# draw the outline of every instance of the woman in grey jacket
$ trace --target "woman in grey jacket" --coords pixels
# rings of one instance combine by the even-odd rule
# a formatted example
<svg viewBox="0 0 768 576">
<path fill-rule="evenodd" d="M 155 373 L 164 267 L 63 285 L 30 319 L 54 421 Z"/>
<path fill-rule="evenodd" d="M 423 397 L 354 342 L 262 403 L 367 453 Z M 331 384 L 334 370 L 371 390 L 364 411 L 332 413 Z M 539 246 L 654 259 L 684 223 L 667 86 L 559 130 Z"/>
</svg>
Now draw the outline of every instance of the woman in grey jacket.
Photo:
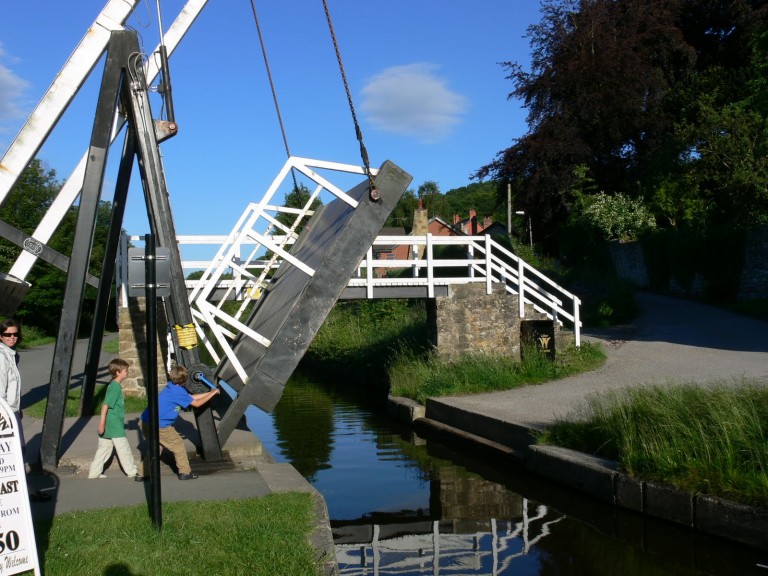
<svg viewBox="0 0 768 576">
<path fill-rule="evenodd" d="M 0 397 L 6 400 L 16 417 L 19 437 L 23 455 L 25 455 L 26 447 L 22 424 L 21 425 L 22 415 L 20 408 L 21 386 L 21 379 L 18 367 L 19 357 L 16 347 L 22 336 L 20 323 L 13 319 L 7 319 L 0 324 Z M 30 494 L 30 500 L 35 501 L 48 501 L 50 496 L 38 490 Z"/>
<path fill-rule="evenodd" d="M 19 356 L 16 347 L 21 338 L 21 326 L 15 319 L 6 319 L 0 326 L 0 396 L 6 401 L 17 416 L 17 420 L 21 421 L 20 404 L 21 379 L 18 367 Z M 23 434 L 21 438 L 24 447 Z M 19 431 L 21 427 L 19 422 Z"/>
</svg>

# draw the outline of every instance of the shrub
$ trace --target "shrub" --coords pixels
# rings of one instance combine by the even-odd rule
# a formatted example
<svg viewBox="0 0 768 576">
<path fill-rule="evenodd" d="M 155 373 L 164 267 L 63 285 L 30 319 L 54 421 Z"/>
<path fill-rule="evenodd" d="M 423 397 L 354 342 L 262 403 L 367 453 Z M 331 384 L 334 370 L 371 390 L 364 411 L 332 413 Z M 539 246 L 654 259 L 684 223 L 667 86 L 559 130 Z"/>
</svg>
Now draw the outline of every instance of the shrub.
<svg viewBox="0 0 768 576">
<path fill-rule="evenodd" d="M 640 199 L 632 199 L 621 193 L 610 196 L 601 191 L 587 201 L 587 205 L 584 210 L 584 216 L 590 224 L 600 230 L 607 240 L 631 241 L 637 239 L 642 233 L 655 228 L 655 220 L 653 216 Z"/>
</svg>

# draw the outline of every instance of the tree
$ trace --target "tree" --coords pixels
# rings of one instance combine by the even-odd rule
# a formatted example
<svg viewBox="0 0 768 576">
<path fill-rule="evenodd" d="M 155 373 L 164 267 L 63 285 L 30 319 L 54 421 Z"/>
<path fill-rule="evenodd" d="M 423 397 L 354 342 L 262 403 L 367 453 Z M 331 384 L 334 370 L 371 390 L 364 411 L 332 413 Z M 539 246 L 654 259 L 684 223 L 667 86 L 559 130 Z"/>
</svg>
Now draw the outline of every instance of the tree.
<svg viewBox="0 0 768 576">
<path fill-rule="evenodd" d="M 40 159 L 34 159 L 25 169 L 0 209 L 0 219 L 31 235 L 58 194 L 61 184 L 57 181 L 55 170 L 46 168 Z M 15 315 L 25 323 L 36 326 L 48 333 L 55 335 L 61 313 L 63 296 L 66 284 L 66 273 L 39 259 L 26 278 L 32 287 Z M 111 202 L 99 202 L 89 272 L 96 277 L 100 277 L 112 209 Z M 48 243 L 51 248 L 67 256 L 71 255 L 77 216 L 77 207 L 71 207 Z M 4 239 L 0 239 L 0 270 L 7 271 L 11 268 L 21 251 L 19 247 Z M 87 286 L 84 297 L 86 302 L 95 299 L 95 289 Z M 86 322 L 81 323 L 83 329 L 89 328 L 87 311 L 84 315 Z M 93 309 L 86 303 L 84 310 Z"/>
<path fill-rule="evenodd" d="M 504 222 L 506 218 L 506 184 L 503 191 L 498 190 L 498 185 L 494 182 L 471 183 L 470 185 L 450 190 L 444 194 L 451 215 L 456 214 L 466 217 L 471 209 L 475 209 L 479 217 L 492 216 L 495 221 Z"/>
<path fill-rule="evenodd" d="M 590 198 L 588 204 L 584 210 L 584 216 L 587 221 L 601 232 L 607 240 L 634 241 L 645 231 L 655 228 L 655 220 L 646 207 L 639 199 L 631 199 L 620 193 L 610 196 L 602 192 Z"/>
<path fill-rule="evenodd" d="M 385 227 L 404 227 L 406 234 L 411 232 L 413 225 L 413 214 L 418 206 L 418 200 L 413 190 L 408 189 L 401 197 L 385 223 Z"/>
<path fill-rule="evenodd" d="M 497 184 L 493 182 L 472 183 L 470 185 L 450 190 L 442 195 L 436 183 L 432 181 L 428 181 L 418 187 L 418 191 L 421 201 L 426 203 L 430 216 L 437 216 L 448 222 L 452 222 L 453 215 L 458 214 L 464 216 L 468 215 L 470 209 L 475 209 L 479 216 L 492 216 L 495 221 L 503 221 L 506 217 L 506 202 L 502 205 L 498 204 Z M 387 221 L 385 225 L 394 227 L 403 226 L 408 234 L 412 230 L 413 212 L 418 206 L 419 200 L 413 190 L 408 189 L 398 202 Z"/>
<path fill-rule="evenodd" d="M 541 21 L 528 29 L 533 54 L 529 71 L 517 62 L 503 62 L 515 87 L 508 98 L 522 100 L 528 111 L 528 132 L 473 175 L 512 183 L 526 211 L 546 230 L 557 230 L 557 224 L 566 221 L 574 201 L 577 167 L 585 166 L 597 189 L 613 193 L 620 190 L 632 198 L 645 197 L 671 224 L 724 211 L 721 204 L 736 191 L 724 185 L 735 165 L 716 162 L 724 156 L 703 151 L 704 141 L 750 157 L 739 169 L 737 203 L 747 202 L 753 214 L 762 210 L 762 200 L 753 201 L 763 177 L 760 159 L 762 140 L 758 126 L 764 130 L 765 83 L 759 73 L 766 69 L 766 24 L 768 5 L 760 0 L 544 0 Z M 705 159 L 709 175 L 699 175 L 698 168 Z M 673 210 L 677 200 L 682 200 L 682 210 Z M 706 103 L 713 93 L 717 100 Z"/>
<path fill-rule="evenodd" d="M 309 189 L 303 184 L 298 184 L 290 192 L 285 195 L 283 207 L 298 209 L 303 209 L 309 205 L 312 195 Z M 276 219 L 289 229 L 293 228 L 295 233 L 299 234 L 308 221 L 308 217 L 297 223 L 296 220 L 298 215 L 294 213 L 281 212 Z M 309 208 L 314 210 L 321 206 L 323 202 L 318 198 L 313 199 Z"/>
</svg>

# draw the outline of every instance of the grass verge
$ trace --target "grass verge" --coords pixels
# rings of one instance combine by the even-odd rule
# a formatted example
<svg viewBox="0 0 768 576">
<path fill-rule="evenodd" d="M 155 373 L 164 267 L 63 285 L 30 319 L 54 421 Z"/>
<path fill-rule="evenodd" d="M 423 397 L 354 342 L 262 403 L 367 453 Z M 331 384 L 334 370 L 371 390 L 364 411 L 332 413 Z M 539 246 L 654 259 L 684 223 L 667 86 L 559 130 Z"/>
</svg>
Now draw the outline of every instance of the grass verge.
<svg viewBox="0 0 768 576">
<path fill-rule="evenodd" d="M 470 355 L 449 363 L 432 352 L 425 357 L 403 347 L 389 368 L 390 393 L 395 396 L 407 397 L 424 404 L 429 397 L 478 393 L 511 389 L 526 385 L 540 383 L 595 369 L 604 363 L 605 355 L 600 346 L 585 343 L 579 348 L 573 347 L 557 355 L 555 362 L 548 359 L 545 354 L 532 349 L 524 349 L 523 360 L 519 362 L 507 357 L 496 357 L 480 354 Z"/>
<path fill-rule="evenodd" d="M 764 299 L 755 299 L 733 302 L 726 306 L 729 309 L 737 313 L 768 322 L 768 299 L 762 298 Z"/>
<path fill-rule="evenodd" d="M 55 337 L 46 335 L 46 334 L 36 327 L 24 325 L 23 328 L 23 338 L 18 344 L 18 348 L 22 350 L 44 345 L 55 342 Z"/>
<path fill-rule="evenodd" d="M 163 504 L 163 525 L 161 530 L 154 530 L 145 505 L 74 513 L 58 516 L 44 525 L 36 525 L 41 561 L 45 574 L 64 576 L 159 574 L 167 576 L 195 574 L 220 574 L 258 576 L 314 576 L 318 573 L 317 554 L 308 541 L 314 519 L 313 497 L 306 493 L 285 493 L 247 500 L 171 503 Z"/>
<path fill-rule="evenodd" d="M 82 389 L 80 387 L 69 389 L 67 393 L 65 415 L 67 417 L 73 417 L 78 416 L 78 412 Z M 125 396 L 125 413 L 136 413 L 141 412 L 147 407 L 147 402 L 146 397 L 135 397 Z M 25 415 L 33 418 L 44 419 L 47 404 L 47 397 L 23 409 Z M 93 408 L 93 415 L 99 415 L 106 391 L 107 385 L 95 386 Z"/>
<path fill-rule="evenodd" d="M 693 493 L 707 493 L 755 506 L 768 507 L 768 388 L 756 382 L 746 380 L 734 383 L 715 382 L 705 386 L 693 384 L 671 384 L 667 386 L 637 387 L 590 397 L 579 412 L 555 424 L 540 437 L 540 443 L 557 445 L 614 459 L 630 475 L 664 482 Z"/>
</svg>

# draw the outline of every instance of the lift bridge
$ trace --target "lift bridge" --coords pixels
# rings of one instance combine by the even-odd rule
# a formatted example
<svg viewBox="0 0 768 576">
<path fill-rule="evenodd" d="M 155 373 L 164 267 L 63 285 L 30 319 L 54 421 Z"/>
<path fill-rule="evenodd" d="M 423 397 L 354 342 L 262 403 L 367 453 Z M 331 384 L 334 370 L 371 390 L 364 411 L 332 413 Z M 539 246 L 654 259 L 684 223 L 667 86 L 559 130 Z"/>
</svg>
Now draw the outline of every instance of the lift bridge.
<svg viewBox="0 0 768 576">
<path fill-rule="evenodd" d="M 12 315 L 30 290 L 26 277 L 38 257 L 68 272 L 41 440 L 40 463 L 50 470 L 58 465 L 67 395 L 86 282 L 98 288 L 93 325 L 87 354 L 80 412 L 92 403 L 108 303 L 114 275 L 125 206 L 134 162 L 138 164 L 152 239 L 169 254 L 170 293 L 165 309 L 169 326 L 189 326 L 193 323 L 158 143 L 178 133 L 170 97 L 168 58 L 207 2 L 203 0 L 188 0 L 150 58 L 142 55 L 137 33 L 124 24 L 140 0 L 110 0 L 87 32 L 0 161 L 0 202 L 4 201 L 98 61 L 106 54 L 89 148 L 31 236 L 6 221 L 0 225 L 0 234 L 23 249 L 12 269 L 0 277 L 0 314 Z M 239 332 L 233 347 L 239 360 L 237 368 L 226 358 L 215 372 L 238 391 L 216 429 L 210 406 L 194 410 L 205 459 L 222 460 L 222 447 L 250 403 L 270 408 L 279 400 L 283 386 L 412 178 L 390 160 L 372 170 L 358 129 L 363 167 L 356 170 L 358 184 L 345 191 L 325 179 L 320 172 L 338 168 L 327 163 L 313 168 L 294 162 L 292 168 L 319 182 L 312 195 L 329 192 L 334 198 L 317 210 L 300 209 L 291 225 L 273 218 L 259 241 L 283 262 L 273 275 L 262 279 L 264 290 L 247 320 L 237 325 Z M 113 206 L 101 276 L 94 279 L 88 271 L 97 214 L 110 145 L 124 127 L 124 140 L 112 202 Z M 46 244 L 78 196 L 79 207 L 71 256 L 59 254 Z M 201 366 L 198 346 L 180 346 L 174 334 L 177 360 L 185 366 Z M 149 95 L 151 84 L 157 77 L 167 119 L 153 118 Z M 270 242 L 274 229 L 279 229 L 292 245 Z M 191 380 L 186 385 L 193 394 L 207 389 L 205 384 Z M 265 208 L 276 188 L 263 200 Z"/>
<path fill-rule="evenodd" d="M 315 191 L 302 208 L 287 208 L 270 203 L 274 193 L 292 169 L 296 168 L 311 177 L 314 169 L 331 167 L 338 171 L 361 173 L 362 168 L 299 158 L 290 158 L 261 201 L 249 204 L 229 235 L 181 235 L 177 238 L 182 256 L 182 268 L 187 272 L 203 270 L 200 276 L 185 275 L 197 338 L 220 367 L 219 375 L 241 387 L 250 371 L 240 358 L 252 358 L 253 352 L 272 345 L 272 339 L 253 323 L 244 321 L 274 290 L 273 279 L 279 278 L 283 258 L 301 270 L 303 264 L 296 261 L 291 246 L 298 240 L 295 233 L 275 225 L 283 215 L 290 214 L 294 221 L 293 228 L 314 213 L 311 208 L 318 191 L 331 185 L 322 178 L 317 181 Z M 495 285 L 502 285 L 507 293 L 517 295 L 518 315 L 522 319 L 532 314 L 572 328 L 575 344 L 580 345 L 580 300 L 488 235 L 467 235 L 458 233 L 454 236 L 422 235 L 380 235 L 375 238 L 347 280 L 337 299 L 418 298 L 450 297 L 452 285 L 481 284 L 490 295 Z M 123 235 L 118 259 L 117 285 L 121 306 L 127 306 L 129 275 L 129 243 L 140 241 L 142 237 Z M 204 260 L 183 258 L 185 250 L 202 245 L 216 249 L 214 257 Z M 260 395 L 253 402 L 267 411 L 274 406 L 266 396 Z M 250 346 L 248 355 L 240 354 L 237 347 Z M 442 256 L 445 247 L 451 247 L 450 258 Z M 376 258 L 384 252 L 386 258 Z"/>
<path fill-rule="evenodd" d="M 235 395 L 216 425 L 209 405 L 194 411 L 205 460 L 222 460 L 222 447 L 251 404 L 270 411 L 280 398 L 286 382 L 337 300 L 353 287 L 363 269 L 369 285 L 360 287 L 368 296 L 373 295 L 371 249 L 382 226 L 411 181 L 410 175 L 390 161 L 371 168 L 357 124 L 363 167 L 291 157 L 261 201 L 248 208 L 189 297 L 158 144 L 178 134 L 170 94 L 168 59 L 205 5 L 207 0 L 188 0 L 150 57 L 142 57 L 137 34 L 124 24 L 140 0 L 109 0 L 0 161 L 0 204 L 5 199 L 102 56 L 106 55 L 89 147 L 31 235 L 17 229 L 12 222 L 0 222 L 0 236 L 22 248 L 10 272 L 0 271 L 0 315 L 13 315 L 31 286 L 25 279 L 38 258 L 68 273 L 53 362 L 41 442 L 40 463 L 47 469 L 55 468 L 59 460 L 67 396 L 86 283 L 98 289 L 88 347 L 80 410 L 83 415 L 91 412 L 109 298 L 121 243 L 123 218 L 134 161 L 138 166 L 148 214 L 150 236 L 169 256 L 169 295 L 164 308 L 169 327 L 193 327 L 203 343 L 223 352 L 211 378 L 225 380 Z M 486 282 L 500 281 L 558 321 L 567 317 L 578 328 L 578 299 L 566 293 L 563 299 L 535 278 L 522 262 L 500 269 L 486 244 Z M 97 215 L 110 145 L 123 132 L 124 138 L 112 202 L 112 211 L 101 274 L 97 279 L 88 272 Z M 226 268 L 244 280 L 239 286 L 241 309 L 233 315 L 224 313 L 219 305 L 206 297 L 206 291 L 219 284 Z M 55 252 L 48 243 L 59 224 L 79 197 L 78 214 L 71 256 Z M 300 208 L 282 208 L 274 200 L 289 175 L 310 183 L 308 201 Z M 202 367 L 198 342 L 179 344 L 180 332 L 170 331 L 178 362 L 189 367 Z M 158 79 L 166 119 L 154 119 L 149 99 L 150 85 Z M 207 390 L 206 384 L 191 378 L 186 387 L 193 393 Z M 352 185 L 337 185 L 330 175 L 345 174 Z M 268 262 L 258 270 L 248 263 L 257 258 Z M 250 254 L 242 260 L 239 250 L 250 244 Z M 483 266 L 477 259 L 470 267 L 472 274 Z M 428 281 L 434 265 L 424 261 Z M 425 289 L 434 296 L 435 282 Z M 423 239 L 428 253 L 431 240 Z"/>
</svg>

